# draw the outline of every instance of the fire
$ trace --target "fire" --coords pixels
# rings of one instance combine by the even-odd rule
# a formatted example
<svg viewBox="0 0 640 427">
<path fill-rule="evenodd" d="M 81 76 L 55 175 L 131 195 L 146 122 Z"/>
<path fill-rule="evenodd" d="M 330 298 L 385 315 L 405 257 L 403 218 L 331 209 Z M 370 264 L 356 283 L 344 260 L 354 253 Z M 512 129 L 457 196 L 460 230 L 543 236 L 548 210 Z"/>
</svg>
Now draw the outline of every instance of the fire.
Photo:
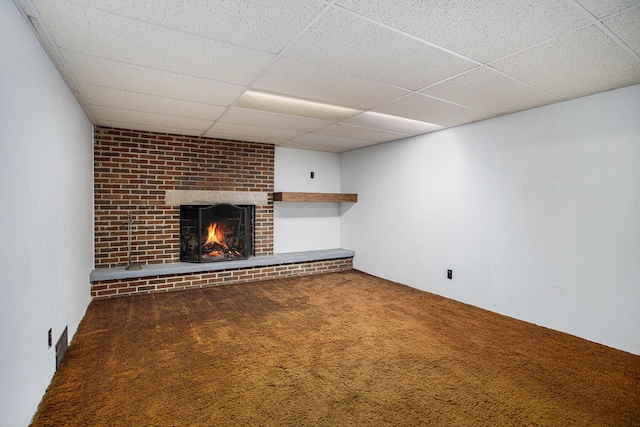
<svg viewBox="0 0 640 427">
<path fill-rule="evenodd" d="M 225 238 L 224 233 L 228 231 L 224 224 L 220 224 L 215 222 L 209 225 L 208 229 L 208 235 L 207 239 L 205 243 L 210 243 L 217 244 L 225 248 L 229 248 L 228 247 L 225 242 Z"/>
</svg>

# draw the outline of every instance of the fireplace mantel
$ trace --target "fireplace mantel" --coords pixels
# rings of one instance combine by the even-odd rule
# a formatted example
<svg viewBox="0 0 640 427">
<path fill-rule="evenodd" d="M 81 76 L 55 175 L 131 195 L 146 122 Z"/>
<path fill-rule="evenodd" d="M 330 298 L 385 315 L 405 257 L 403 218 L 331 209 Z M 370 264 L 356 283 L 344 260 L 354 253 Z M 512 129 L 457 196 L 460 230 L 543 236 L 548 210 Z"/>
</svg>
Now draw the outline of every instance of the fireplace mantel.
<svg viewBox="0 0 640 427">
<path fill-rule="evenodd" d="M 296 192 L 273 192 L 273 201 L 290 202 L 357 202 L 357 194 L 337 193 L 318 193 Z"/>
<path fill-rule="evenodd" d="M 166 190 L 165 195 L 165 203 L 167 206 L 190 205 L 206 205 L 220 203 L 227 203 L 235 205 L 268 205 L 268 192 L 238 191 L 217 191 L 195 190 Z"/>
</svg>

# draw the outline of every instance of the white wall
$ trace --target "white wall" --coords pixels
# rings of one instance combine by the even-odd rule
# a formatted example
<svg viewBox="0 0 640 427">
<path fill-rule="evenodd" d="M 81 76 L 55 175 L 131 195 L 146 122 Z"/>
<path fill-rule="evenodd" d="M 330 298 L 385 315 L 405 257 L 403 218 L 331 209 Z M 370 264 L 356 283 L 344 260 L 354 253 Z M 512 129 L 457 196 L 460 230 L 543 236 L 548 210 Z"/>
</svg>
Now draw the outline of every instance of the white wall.
<svg viewBox="0 0 640 427">
<path fill-rule="evenodd" d="M 354 267 L 363 271 L 494 311 L 635 353 L 640 354 L 640 130 L 640 85 L 629 87 L 395 142 L 345 153 L 342 158 L 342 191 L 359 193 L 359 202 L 341 216 L 341 246 L 355 251 Z M 446 280 L 446 269 L 453 269 L 453 280 Z"/>
<path fill-rule="evenodd" d="M 274 253 L 282 253 L 336 248 L 340 247 L 340 203 L 274 202 Z M 274 186 L 276 192 L 324 192 L 335 193 L 340 192 L 340 154 L 275 147 Z M 314 172 L 314 179 L 310 178 L 310 172 Z"/>
<path fill-rule="evenodd" d="M 68 324 L 70 338 L 74 333 L 90 301 L 89 274 L 93 266 L 92 196 L 93 192 L 92 128 L 76 101 L 38 42 L 29 25 L 12 2 L 2 1 L 0 8 L 0 265 L 0 426 L 26 426 L 30 421 L 55 371 L 55 342 Z M 46 334 L 52 327 L 54 346 L 48 349 Z"/>
</svg>

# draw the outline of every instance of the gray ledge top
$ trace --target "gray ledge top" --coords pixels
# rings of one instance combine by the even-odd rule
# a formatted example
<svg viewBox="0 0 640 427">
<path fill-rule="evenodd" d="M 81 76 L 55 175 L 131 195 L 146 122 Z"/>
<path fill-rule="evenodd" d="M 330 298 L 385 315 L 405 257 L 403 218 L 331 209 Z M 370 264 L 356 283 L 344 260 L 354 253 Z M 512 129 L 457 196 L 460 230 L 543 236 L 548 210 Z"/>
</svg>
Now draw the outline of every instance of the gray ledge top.
<svg viewBox="0 0 640 427">
<path fill-rule="evenodd" d="M 219 191 L 197 190 L 165 190 L 165 203 L 167 206 L 188 205 L 206 205 L 220 203 L 227 203 L 237 205 L 267 205 L 269 193 L 265 192 L 237 191 Z"/>
<path fill-rule="evenodd" d="M 128 279 L 177 274 L 196 273 L 245 268 L 258 267 L 314 261 L 349 258 L 354 256 L 354 251 L 337 248 L 339 249 L 330 249 L 256 256 L 243 260 L 226 261 L 205 263 L 197 263 L 175 262 L 171 263 L 142 265 L 142 269 L 128 270 L 124 267 L 102 268 L 94 269 L 90 275 L 90 282 Z"/>
</svg>

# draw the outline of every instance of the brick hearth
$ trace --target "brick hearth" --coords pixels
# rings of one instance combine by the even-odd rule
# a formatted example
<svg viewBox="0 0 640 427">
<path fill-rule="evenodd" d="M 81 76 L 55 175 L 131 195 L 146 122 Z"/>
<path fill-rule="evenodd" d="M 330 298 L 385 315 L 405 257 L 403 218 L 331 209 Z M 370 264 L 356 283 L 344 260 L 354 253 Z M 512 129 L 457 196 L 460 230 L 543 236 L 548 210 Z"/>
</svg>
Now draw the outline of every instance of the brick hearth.
<svg viewBox="0 0 640 427">
<path fill-rule="evenodd" d="M 232 269 L 197 273 L 173 274 L 126 279 L 101 280 L 93 282 L 91 291 L 92 297 L 96 299 L 147 293 L 172 291 L 221 285 L 241 283 L 280 278 L 318 274 L 352 269 L 352 257 L 335 259 L 281 264 L 268 266 Z"/>
</svg>

